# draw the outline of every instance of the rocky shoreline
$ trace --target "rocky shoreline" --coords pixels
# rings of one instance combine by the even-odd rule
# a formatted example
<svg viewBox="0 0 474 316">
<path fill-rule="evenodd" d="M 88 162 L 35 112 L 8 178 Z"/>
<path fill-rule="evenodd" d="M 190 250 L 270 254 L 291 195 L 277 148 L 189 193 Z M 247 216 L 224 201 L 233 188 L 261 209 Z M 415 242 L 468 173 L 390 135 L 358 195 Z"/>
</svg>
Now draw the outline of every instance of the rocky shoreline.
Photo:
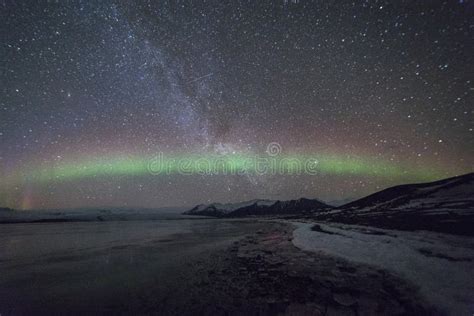
<svg viewBox="0 0 474 316">
<path fill-rule="evenodd" d="M 350 263 L 333 257 L 301 251 L 291 243 L 293 225 L 281 223 L 270 223 L 264 228 L 236 242 L 227 250 L 214 253 L 208 258 L 194 263 L 190 270 L 195 272 L 188 287 L 187 297 L 177 309 L 171 310 L 164 309 L 160 312 L 165 314 L 232 315 L 364 315 L 429 315 L 438 314 L 435 310 L 427 305 L 417 294 L 417 289 L 406 282 L 384 271 L 369 266 Z"/>
</svg>

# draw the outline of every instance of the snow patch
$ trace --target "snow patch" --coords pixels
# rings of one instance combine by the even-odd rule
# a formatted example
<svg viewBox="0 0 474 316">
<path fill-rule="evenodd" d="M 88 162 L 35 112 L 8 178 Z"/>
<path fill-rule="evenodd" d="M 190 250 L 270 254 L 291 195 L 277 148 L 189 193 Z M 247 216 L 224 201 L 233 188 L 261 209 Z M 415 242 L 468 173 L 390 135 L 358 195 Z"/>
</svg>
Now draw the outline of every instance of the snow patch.
<svg viewBox="0 0 474 316">
<path fill-rule="evenodd" d="M 420 287 L 420 293 L 427 298 L 429 302 L 444 312 L 451 315 L 474 315 L 474 238 L 469 237 L 449 235 L 426 231 L 410 232 L 370 228 L 369 230 L 378 234 L 367 233 L 367 227 L 353 225 L 331 224 L 318 224 L 323 231 L 316 231 L 310 230 L 314 224 L 302 223 L 294 223 L 298 227 L 293 233 L 293 245 L 305 251 L 321 252 L 348 260 L 380 267 L 396 274 Z"/>
</svg>

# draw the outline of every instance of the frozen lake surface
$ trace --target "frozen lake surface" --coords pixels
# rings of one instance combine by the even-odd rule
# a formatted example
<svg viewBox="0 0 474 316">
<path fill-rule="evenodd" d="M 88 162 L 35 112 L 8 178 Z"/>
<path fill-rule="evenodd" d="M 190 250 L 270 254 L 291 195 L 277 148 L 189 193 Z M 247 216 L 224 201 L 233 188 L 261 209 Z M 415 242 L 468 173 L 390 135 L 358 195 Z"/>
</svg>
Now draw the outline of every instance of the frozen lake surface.
<svg viewBox="0 0 474 316">
<path fill-rule="evenodd" d="M 173 220 L 98 222 L 16 224 L 0 225 L 0 315 L 37 314 L 72 311 L 79 312 L 97 311 L 102 312 L 121 310 L 132 312 L 147 305 L 154 306 L 169 295 L 180 295 L 187 278 L 193 278 L 188 267 L 200 257 L 205 257 L 206 253 L 228 245 L 240 237 L 256 230 L 264 224 L 249 221 L 200 219 L 180 219 Z"/>
</svg>

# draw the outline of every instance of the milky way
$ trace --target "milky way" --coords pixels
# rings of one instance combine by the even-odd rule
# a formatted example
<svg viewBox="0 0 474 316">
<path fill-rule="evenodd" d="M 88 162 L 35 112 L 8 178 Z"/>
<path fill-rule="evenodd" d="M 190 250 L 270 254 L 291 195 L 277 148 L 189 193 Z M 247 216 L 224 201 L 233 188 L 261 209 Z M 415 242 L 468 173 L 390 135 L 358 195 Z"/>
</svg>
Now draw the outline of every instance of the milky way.
<svg viewBox="0 0 474 316">
<path fill-rule="evenodd" d="M 305 196 L 330 200 L 355 198 L 395 184 L 433 180 L 471 172 L 474 164 L 473 111 L 473 1 L 396 1 L 206 1 L 177 1 L 106 2 L 85 1 L 31 4 L 9 1 L 0 4 L 1 23 L 0 168 L 0 205 L 17 208 L 136 207 L 180 206 L 212 201 L 231 202 L 256 198 L 287 199 Z M 176 169 L 180 160 L 221 159 L 236 166 L 253 157 L 268 157 L 268 144 L 278 144 L 278 159 L 315 160 L 316 173 L 298 172 L 294 169 L 279 173 L 248 172 L 235 174 L 217 172 L 202 173 L 194 166 L 185 174 Z M 172 165 L 170 172 L 153 173 L 149 165 L 159 154 Z"/>
</svg>

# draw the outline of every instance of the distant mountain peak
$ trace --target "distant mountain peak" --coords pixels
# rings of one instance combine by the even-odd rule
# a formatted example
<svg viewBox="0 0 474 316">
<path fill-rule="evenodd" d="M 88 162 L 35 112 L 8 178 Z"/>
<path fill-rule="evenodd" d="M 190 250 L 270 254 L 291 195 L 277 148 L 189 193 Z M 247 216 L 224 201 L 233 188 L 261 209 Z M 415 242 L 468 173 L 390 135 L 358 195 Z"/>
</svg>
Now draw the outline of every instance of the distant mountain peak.
<svg viewBox="0 0 474 316">
<path fill-rule="evenodd" d="M 253 200 L 236 203 L 220 204 L 222 203 L 213 203 L 206 205 L 200 204 L 189 210 L 183 213 L 186 215 L 198 215 L 218 217 L 236 217 L 258 215 L 280 215 L 301 214 L 306 212 L 317 211 L 323 209 L 328 209 L 331 207 L 318 199 L 301 198 L 296 200 L 283 201 L 279 201 L 260 199 Z"/>
</svg>

